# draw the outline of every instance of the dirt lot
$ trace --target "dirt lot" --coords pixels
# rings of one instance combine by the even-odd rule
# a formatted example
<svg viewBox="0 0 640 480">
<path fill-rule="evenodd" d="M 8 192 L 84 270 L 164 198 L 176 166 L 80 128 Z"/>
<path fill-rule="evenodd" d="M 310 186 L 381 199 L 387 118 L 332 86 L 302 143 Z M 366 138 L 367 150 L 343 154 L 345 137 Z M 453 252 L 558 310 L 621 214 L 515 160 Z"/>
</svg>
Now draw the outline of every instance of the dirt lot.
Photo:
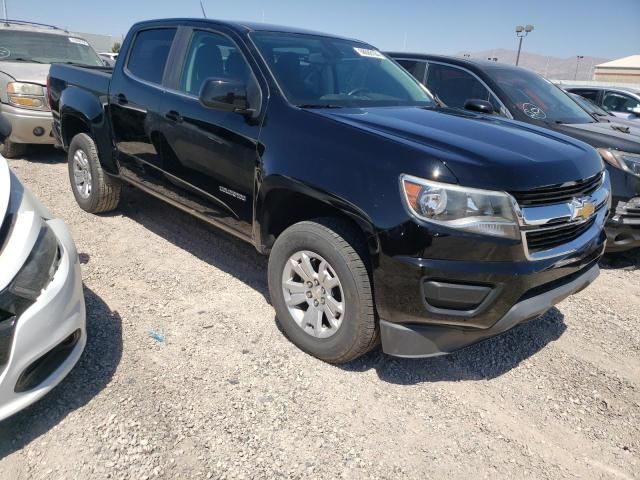
<svg viewBox="0 0 640 480">
<path fill-rule="evenodd" d="M 140 192 L 126 190 L 119 212 L 95 217 L 78 209 L 69 188 L 64 157 L 42 148 L 25 160 L 10 160 L 10 167 L 50 210 L 70 224 L 81 256 L 88 316 L 89 342 L 82 360 L 66 380 L 41 402 L 0 424 L 0 479 L 114 478 L 472 478 L 640 478 L 640 253 L 608 258 L 596 284 L 563 302 L 543 317 L 504 335 L 448 357 L 423 360 L 398 360 L 376 351 L 345 367 L 330 366 L 301 353 L 279 332 L 267 297 L 266 261 L 251 248 Z"/>
</svg>

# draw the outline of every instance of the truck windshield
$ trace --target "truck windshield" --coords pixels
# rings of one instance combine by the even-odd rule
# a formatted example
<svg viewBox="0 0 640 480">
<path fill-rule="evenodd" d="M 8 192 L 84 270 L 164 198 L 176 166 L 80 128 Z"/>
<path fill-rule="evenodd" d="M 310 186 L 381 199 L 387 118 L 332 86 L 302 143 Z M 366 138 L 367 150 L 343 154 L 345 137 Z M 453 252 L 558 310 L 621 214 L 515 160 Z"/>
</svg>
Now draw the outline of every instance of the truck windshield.
<svg viewBox="0 0 640 480">
<path fill-rule="evenodd" d="M 505 68 L 498 66 L 487 67 L 486 73 L 504 92 L 509 99 L 511 105 L 506 106 L 511 110 L 518 110 L 531 119 L 551 123 L 594 123 L 594 119 L 562 90 L 536 73 L 524 69 Z"/>
<path fill-rule="evenodd" d="M 422 85 L 395 63 L 369 45 L 351 41 L 315 35 L 266 32 L 255 32 L 252 38 L 290 103 L 301 107 L 318 108 L 391 106 L 435 106 L 434 100 Z"/>
<path fill-rule="evenodd" d="M 103 66 L 104 64 L 85 40 L 72 36 L 23 31 L 15 31 L 0 30 L 0 61 L 11 61 L 41 63 L 47 64 L 56 63 L 73 63 L 91 66 Z"/>
</svg>

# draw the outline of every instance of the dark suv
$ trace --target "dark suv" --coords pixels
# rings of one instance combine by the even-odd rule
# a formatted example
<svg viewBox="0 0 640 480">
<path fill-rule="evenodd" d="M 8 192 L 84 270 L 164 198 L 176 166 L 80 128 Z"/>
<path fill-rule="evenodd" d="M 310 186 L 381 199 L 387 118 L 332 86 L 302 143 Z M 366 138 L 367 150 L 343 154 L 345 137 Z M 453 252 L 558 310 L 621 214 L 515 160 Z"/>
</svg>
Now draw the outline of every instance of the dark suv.
<svg viewBox="0 0 640 480">
<path fill-rule="evenodd" d="M 364 42 L 285 27 L 187 19 L 149 21 L 134 26 L 126 38 L 112 73 L 71 66 L 53 65 L 48 83 L 55 133 L 68 151 L 70 183 L 79 206 L 93 213 L 117 208 L 122 183 L 130 184 L 181 208 L 249 243 L 269 257 L 268 284 L 277 317 L 288 337 L 303 350 L 332 363 L 346 362 L 372 349 L 380 338 L 386 353 L 408 357 L 440 355 L 492 336 L 539 315 L 595 279 L 604 244 L 602 228 L 609 209 L 609 180 L 597 151 L 582 142 L 518 122 L 440 107 L 421 84 L 378 50 Z"/>
<path fill-rule="evenodd" d="M 606 162 L 611 179 L 614 209 L 606 226 L 608 240 L 607 251 L 621 251 L 640 246 L 640 123 L 635 127 L 616 122 L 614 118 L 593 116 L 585 110 L 565 92 L 534 72 L 522 68 L 484 60 L 423 54 L 389 53 L 396 60 L 419 80 L 447 106 L 460 109 L 466 108 L 487 113 L 493 113 L 566 134 L 594 146 Z"/>
</svg>

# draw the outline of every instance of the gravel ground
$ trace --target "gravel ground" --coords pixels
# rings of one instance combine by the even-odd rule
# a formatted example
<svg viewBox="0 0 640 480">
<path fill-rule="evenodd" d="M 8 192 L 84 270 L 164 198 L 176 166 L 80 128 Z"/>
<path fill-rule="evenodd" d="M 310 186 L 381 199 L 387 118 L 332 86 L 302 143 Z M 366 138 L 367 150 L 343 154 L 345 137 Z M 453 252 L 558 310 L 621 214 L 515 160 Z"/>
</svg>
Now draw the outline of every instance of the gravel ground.
<svg viewBox="0 0 640 480">
<path fill-rule="evenodd" d="M 81 256 L 88 317 L 89 342 L 82 359 L 70 375 L 42 401 L 0 424 L 0 479 L 115 478 L 396 478 L 640 478 L 640 253 L 605 258 L 601 275 L 593 286 L 561 303 L 541 318 L 501 336 L 447 357 L 422 360 L 398 360 L 376 351 L 342 368 L 328 365 L 298 351 L 279 331 L 267 296 L 266 261 L 248 246 L 138 191 L 126 190 L 119 212 L 96 217 L 79 210 L 70 191 L 63 155 L 41 148 L 24 160 L 10 160 L 11 168 L 51 211 L 69 223 Z"/>
</svg>

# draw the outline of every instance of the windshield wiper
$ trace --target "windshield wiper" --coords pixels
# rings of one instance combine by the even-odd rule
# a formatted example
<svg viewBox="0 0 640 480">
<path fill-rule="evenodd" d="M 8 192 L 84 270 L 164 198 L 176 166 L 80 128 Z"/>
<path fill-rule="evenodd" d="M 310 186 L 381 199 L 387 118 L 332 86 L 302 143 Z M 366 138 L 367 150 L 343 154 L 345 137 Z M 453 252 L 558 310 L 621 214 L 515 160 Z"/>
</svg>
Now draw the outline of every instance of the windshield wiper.
<svg viewBox="0 0 640 480">
<path fill-rule="evenodd" d="M 338 109 L 343 108 L 342 106 L 333 104 L 301 104 L 299 105 L 295 105 L 299 108 L 310 109 Z"/>
<path fill-rule="evenodd" d="M 9 61 L 24 62 L 33 63 L 44 64 L 45 62 L 38 61 L 33 59 L 30 59 L 22 57 L 18 57 L 14 58 L 10 58 L 5 61 Z"/>
</svg>

